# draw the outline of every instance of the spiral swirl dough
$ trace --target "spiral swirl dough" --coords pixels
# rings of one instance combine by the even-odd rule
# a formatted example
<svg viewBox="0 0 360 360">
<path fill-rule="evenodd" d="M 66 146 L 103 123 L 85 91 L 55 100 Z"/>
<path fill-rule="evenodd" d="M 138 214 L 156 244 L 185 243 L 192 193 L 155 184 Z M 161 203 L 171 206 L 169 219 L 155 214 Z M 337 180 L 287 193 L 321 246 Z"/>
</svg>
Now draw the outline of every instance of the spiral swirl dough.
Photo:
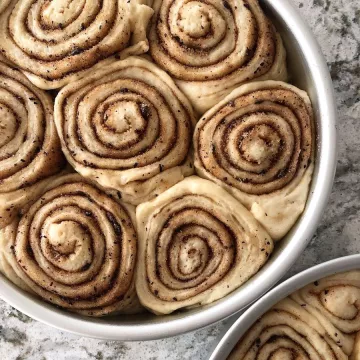
<svg viewBox="0 0 360 360">
<path fill-rule="evenodd" d="M 313 170 L 314 136 L 312 107 L 307 94 L 293 86 L 281 82 L 267 81 L 244 85 L 235 90 L 216 106 L 211 109 L 201 118 L 196 127 L 194 136 L 195 162 L 196 171 L 202 177 L 207 178 L 221 185 L 245 205 L 270 234 L 274 240 L 280 239 L 288 232 L 304 209 Z"/>
<path fill-rule="evenodd" d="M 347 360 L 348 356 L 337 342 L 331 339 L 319 321 L 292 299 L 288 298 L 283 300 L 258 320 L 255 324 L 239 342 L 234 349 L 227 360 L 282 360 L 286 359 L 309 360 Z"/>
<path fill-rule="evenodd" d="M 62 143 L 63 150 L 68 160 L 79 173 L 94 180 L 104 187 L 114 189 L 124 201 L 134 204 L 149 200 L 187 176 L 193 174 L 193 167 L 189 152 L 195 120 L 191 106 L 167 74 L 145 59 L 131 57 L 125 60 L 114 63 L 103 70 L 96 72 L 91 76 L 66 86 L 57 96 L 55 104 L 55 121 Z"/>
<path fill-rule="evenodd" d="M 197 111 L 202 114 L 217 103 L 226 95 L 241 84 L 255 79 L 260 80 L 287 80 L 286 53 L 281 38 L 263 12 L 257 0 L 206 0 L 155 0 L 153 6 L 155 11 L 149 36 L 151 54 L 156 63 L 177 79 L 176 83 L 190 100 Z"/>
<path fill-rule="evenodd" d="M 113 313 L 130 313 L 138 310 L 140 306 L 136 295 L 133 275 L 136 260 L 137 238 L 131 216 L 135 216 L 133 207 L 126 207 L 78 175 L 72 174 L 58 177 L 28 209 L 20 221 L 15 221 L 2 231 L 2 252 L 18 277 L 25 284 L 46 301 L 61 307 L 89 316 L 101 316 Z"/>
<path fill-rule="evenodd" d="M 266 262 L 273 249 L 273 243 L 270 237 L 243 206 L 219 186 L 207 180 L 191 176 L 169 189 L 154 200 L 137 206 L 136 214 L 139 237 L 139 256 L 136 280 L 136 286 L 140 302 L 147 308 L 157 314 L 166 314 L 175 311 L 176 309 L 208 304 L 225 296 L 240 286 L 256 273 Z"/>
<path fill-rule="evenodd" d="M 53 102 L 48 95 L 31 84 L 23 74 L 0 61 L 0 228 L 9 224 L 21 208 L 38 193 L 45 184 L 51 180 L 51 176 L 60 171 L 65 161 L 61 152 L 60 143 L 53 120 Z"/>
<path fill-rule="evenodd" d="M 320 322 L 326 330 L 329 335 L 343 350 L 348 355 L 350 355 L 354 346 L 354 334 L 360 331 L 360 270 L 334 275 L 311 284 L 292 295 L 293 299 L 300 304 Z"/>
<path fill-rule="evenodd" d="M 22 69 L 27 77 L 38 87 L 44 89 L 55 89 L 86 75 L 91 74 L 94 68 L 101 68 L 116 60 L 113 55 L 123 57 L 133 54 L 140 54 L 148 51 L 148 42 L 146 36 L 146 29 L 154 10 L 148 6 L 152 0 L 133 0 L 129 1 L 119 0 L 81 0 L 77 1 L 65 0 L 26 0 L 20 1 L 12 0 L 9 7 L 0 15 L 0 50 L 5 57 Z"/>
</svg>

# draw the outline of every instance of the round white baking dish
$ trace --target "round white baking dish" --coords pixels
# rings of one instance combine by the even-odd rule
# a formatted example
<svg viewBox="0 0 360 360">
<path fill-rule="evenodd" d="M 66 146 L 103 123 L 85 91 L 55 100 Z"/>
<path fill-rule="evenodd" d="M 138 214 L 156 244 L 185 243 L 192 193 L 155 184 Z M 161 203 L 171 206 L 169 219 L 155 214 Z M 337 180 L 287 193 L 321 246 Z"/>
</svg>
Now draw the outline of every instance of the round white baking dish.
<svg viewBox="0 0 360 360">
<path fill-rule="evenodd" d="M 261 3 L 275 22 L 284 40 L 288 53 L 288 61 L 293 83 L 308 92 L 311 98 L 315 112 L 317 131 L 317 146 L 315 170 L 306 210 L 292 230 L 276 247 L 275 252 L 261 271 L 243 286 L 226 297 L 210 305 L 165 316 L 158 316 L 147 314 L 135 316 L 116 316 L 97 319 L 83 317 L 54 307 L 22 291 L 0 276 L 0 297 L 19 310 L 33 318 L 60 329 L 86 336 L 106 339 L 127 340 L 148 340 L 173 336 L 203 327 L 224 319 L 242 310 L 261 296 L 280 280 L 306 247 L 319 223 L 331 191 L 336 165 L 336 112 L 332 84 L 328 70 L 320 49 L 311 32 L 289 0 L 263 0 Z"/>
</svg>

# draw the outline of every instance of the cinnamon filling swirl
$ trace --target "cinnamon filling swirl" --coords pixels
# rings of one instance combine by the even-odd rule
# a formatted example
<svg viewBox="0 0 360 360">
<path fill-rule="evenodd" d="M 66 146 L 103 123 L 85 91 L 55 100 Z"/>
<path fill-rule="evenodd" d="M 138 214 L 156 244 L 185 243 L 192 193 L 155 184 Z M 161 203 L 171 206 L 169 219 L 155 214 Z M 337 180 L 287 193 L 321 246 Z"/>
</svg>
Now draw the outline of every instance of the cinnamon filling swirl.
<svg viewBox="0 0 360 360">
<path fill-rule="evenodd" d="M 223 97 L 242 83 L 256 79 L 261 80 L 272 79 L 285 81 L 287 76 L 285 54 L 281 39 L 271 23 L 264 14 L 257 1 L 214 0 L 208 1 L 194 0 L 190 1 L 174 0 L 154 0 L 154 7 L 155 11 L 149 36 L 150 46 L 150 52 L 155 62 L 177 79 L 177 83 L 194 105 L 195 109 L 202 113 L 214 105 Z"/>
<path fill-rule="evenodd" d="M 137 207 L 137 219 L 140 242 L 136 287 L 141 303 L 155 313 L 167 314 L 177 309 L 197 305 L 207 304 L 223 297 L 240 286 L 259 270 L 271 254 L 273 246 L 272 239 L 258 224 L 248 211 L 226 192 L 214 183 L 195 177 L 189 177 L 165 192 L 154 200 Z"/>
<path fill-rule="evenodd" d="M 224 187 L 249 208 L 275 239 L 280 238 L 286 233 L 302 211 L 305 205 L 310 177 L 312 171 L 313 139 L 312 110 L 309 98 L 305 92 L 285 83 L 268 81 L 241 86 L 203 116 L 197 125 L 194 136 L 195 158 L 195 165 L 199 174 L 216 182 Z M 279 212 L 278 201 L 283 201 L 285 206 L 284 211 L 288 213 L 288 205 L 294 204 L 294 211 L 291 219 Z M 264 214 L 272 216 L 276 210 L 275 218 L 264 219 Z"/>
<path fill-rule="evenodd" d="M 70 1 L 66 0 L 26 0 L 24 1 L 12 1 L 0 16 L 0 50 L 4 56 L 25 71 L 26 76 L 37 86 L 44 89 L 55 89 L 86 75 L 93 66 L 100 67 L 106 65 L 115 59 L 102 60 L 122 51 L 121 56 L 146 52 L 148 48 L 146 36 L 146 27 L 154 11 L 147 5 L 147 0 L 118 1 L 108 0 L 95 1 L 91 0 Z"/>
<path fill-rule="evenodd" d="M 69 175 L 60 177 L 52 183 L 33 205 L 27 210 L 20 221 L 16 221 L 0 232 L 3 248 L 3 254 L 21 281 L 29 288 L 50 303 L 90 316 L 100 316 L 116 312 L 133 312 L 139 308 L 134 286 L 133 277 L 136 258 L 137 238 L 129 213 L 121 204 L 82 179 L 79 175 Z"/>
<path fill-rule="evenodd" d="M 63 150 L 68 160 L 80 174 L 93 180 L 105 187 L 115 189 L 123 200 L 135 204 L 145 201 L 155 196 L 193 172 L 189 151 L 191 144 L 192 131 L 195 121 L 191 107 L 184 96 L 165 73 L 148 61 L 140 58 L 131 57 L 126 60 L 117 62 L 103 70 L 95 72 L 92 76 L 70 84 L 61 91 L 56 99 L 55 108 L 55 121 L 62 143 Z"/>
</svg>

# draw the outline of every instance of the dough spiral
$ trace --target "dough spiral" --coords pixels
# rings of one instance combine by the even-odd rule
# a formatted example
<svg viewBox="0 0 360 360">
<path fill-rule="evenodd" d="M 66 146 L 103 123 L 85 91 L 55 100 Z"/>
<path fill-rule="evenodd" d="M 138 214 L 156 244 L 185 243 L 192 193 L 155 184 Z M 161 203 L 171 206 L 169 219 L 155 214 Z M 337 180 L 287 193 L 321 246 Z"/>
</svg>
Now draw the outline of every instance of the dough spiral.
<svg viewBox="0 0 360 360">
<path fill-rule="evenodd" d="M 16 273 L 17 281 L 21 280 L 29 288 L 50 303 L 89 316 L 101 316 L 116 312 L 133 312 L 139 309 L 133 278 L 137 249 L 137 237 L 128 211 L 118 202 L 77 175 L 71 174 L 57 178 L 40 196 L 37 201 L 32 204 L 19 221 L 15 221 L 0 231 L 0 240 L 2 254 Z"/>
<path fill-rule="evenodd" d="M 216 0 L 205 1 L 201 0 L 155 0 L 153 6 L 155 11 L 149 36 L 150 52 L 156 63 L 177 79 L 177 84 L 193 104 L 198 113 L 203 113 L 218 102 L 226 95 L 241 84 L 255 79 L 260 80 L 287 80 L 286 55 L 281 38 L 263 12 L 257 0 L 226 0 L 222 1 Z"/>
<path fill-rule="evenodd" d="M 119 0 L 80 0 L 76 1 L 66 0 L 12 0 L 9 6 L 0 16 L 0 50 L 5 57 L 23 70 L 28 78 L 38 87 L 44 89 L 55 89 L 86 75 L 91 73 L 92 66 L 103 67 L 115 59 L 109 57 L 115 54 L 121 56 L 144 53 L 148 50 L 148 44 L 146 36 L 146 28 L 154 11 L 148 6 L 149 0 L 133 0 L 129 1 Z"/>
<path fill-rule="evenodd" d="M 292 295 L 293 299 L 303 306 L 305 306 L 307 311 L 320 321 L 333 341 L 337 342 L 348 355 L 351 354 L 354 343 L 353 339 L 350 335 L 360 331 L 360 271 L 357 270 L 328 277 L 309 285 L 301 290 Z"/>
<path fill-rule="evenodd" d="M 50 180 L 50 176 L 60 171 L 65 161 L 61 152 L 60 143 L 53 120 L 53 103 L 50 97 L 44 92 L 38 89 L 29 82 L 23 74 L 0 61 L 0 229 L 10 223 L 19 210 L 40 191 L 43 186 Z"/>
<path fill-rule="evenodd" d="M 177 184 L 152 201 L 137 206 L 136 214 L 139 236 L 139 255 L 136 282 L 136 286 L 140 301 L 145 307 L 158 314 L 167 314 L 181 308 L 210 303 L 225 296 L 240 286 L 252 276 L 264 265 L 273 249 L 273 241 L 246 209 L 224 190 L 212 182 L 192 176 Z"/>
<path fill-rule="evenodd" d="M 244 85 L 235 90 L 216 106 L 211 109 L 201 118 L 196 127 L 194 136 L 195 166 L 199 175 L 214 181 L 229 191 L 249 209 L 260 223 L 268 230 L 273 239 L 280 239 L 287 233 L 304 209 L 306 201 L 313 168 L 313 117 L 311 103 L 306 93 L 292 86 L 282 82 L 267 81 Z"/>
<path fill-rule="evenodd" d="M 167 74 L 148 61 L 140 58 L 131 57 L 125 60 L 116 62 L 86 78 L 65 87 L 56 98 L 55 107 L 55 121 L 62 143 L 63 150 L 69 162 L 82 175 L 90 178 L 105 187 L 115 189 L 118 196 L 127 202 L 137 204 L 152 198 L 194 172 L 189 152 L 195 120 L 191 106 Z"/>
<path fill-rule="evenodd" d="M 260 359 L 264 360 L 293 359 L 306 360 L 310 359 L 343 360 L 357 360 L 359 355 L 360 325 L 360 270 L 356 270 L 334 275 L 315 282 L 294 293 L 289 297 L 281 301 L 257 321 L 254 325 L 240 341 L 229 356 L 228 360 L 251 360 Z"/>
<path fill-rule="evenodd" d="M 291 299 L 287 298 L 279 303 L 256 322 L 256 323 L 240 341 L 229 356 L 227 360 L 277 360 L 288 359 L 311 360 L 347 360 L 348 357 L 337 343 L 332 340 L 328 335 L 322 325 L 303 308 Z"/>
</svg>

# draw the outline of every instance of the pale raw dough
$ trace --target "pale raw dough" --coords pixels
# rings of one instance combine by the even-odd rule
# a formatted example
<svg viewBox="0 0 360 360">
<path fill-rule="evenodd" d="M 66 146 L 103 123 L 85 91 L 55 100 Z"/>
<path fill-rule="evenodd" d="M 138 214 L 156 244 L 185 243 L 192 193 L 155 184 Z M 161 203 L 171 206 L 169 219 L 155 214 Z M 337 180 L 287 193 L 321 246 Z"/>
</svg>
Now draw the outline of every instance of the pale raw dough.
<svg viewBox="0 0 360 360">
<path fill-rule="evenodd" d="M 114 189 L 119 198 L 135 205 L 155 197 L 165 190 L 193 173 L 193 166 L 191 158 L 191 146 L 192 132 L 196 121 L 190 104 L 168 75 L 151 62 L 139 57 L 131 57 L 125 60 L 118 61 L 84 79 L 70 84 L 61 90 L 55 101 L 55 121 L 61 140 L 64 153 L 71 165 L 82 175 L 109 189 Z"/>
<path fill-rule="evenodd" d="M 136 280 L 136 287 L 141 303 L 155 314 L 167 314 L 181 308 L 208 304 L 225 296 L 239 287 L 258 271 L 267 260 L 273 250 L 273 243 L 270 237 L 244 207 L 222 188 L 210 181 L 191 176 L 166 191 L 153 200 L 138 206 L 136 212 L 139 241 L 139 256 Z"/>
<path fill-rule="evenodd" d="M 319 321 L 310 314 L 302 307 L 292 300 L 287 298 L 278 303 L 274 308 L 261 317 L 256 323 L 239 342 L 229 356 L 227 360 L 252 360 L 269 359 L 280 360 L 284 359 L 319 360 L 323 359 L 330 360 L 347 360 L 348 358 L 339 346 L 335 342 L 331 340 Z"/>
<path fill-rule="evenodd" d="M 28 292 L 32 293 L 31 289 L 21 279 L 16 273 L 11 265 L 8 260 L 11 255 L 12 250 L 10 240 L 16 231 L 17 225 L 16 227 L 17 222 L 15 221 L 4 228 L 0 230 L 0 272 L 4 274 L 7 278 L 17 286 L 22 289 Z"/>
<path fill-rule="evenodd" d="M 167 0 L 155 0 L 153 6 L 155 11 L 149 36 L 150 52 L 155 62 L 173 76 L 180 88 L 191 101 L 195 109 L 201 114 L 216 104 L 225 96 L 241 84 L 254 80 L 287 80 L 286 53 L 281 38 L 263 12 L 257 0 L 249 2 L 241 0 L 214 1 L 209 3 L 198 1 L 185 2 L 180 0 L 171 1 Z"/>
<path fill-rule="evenodd" d="M 47 301 L 69 310 L 90 316 L 100 316 L 116 313 L 136 313 L 142 310 L 135 291 L 134 276 L 137 247 L 137 238 L 133 223 L 135 216 L 134 207 L 120 203 L 77 174 L 69 174 L 54 179 L 23 212 L 21 219 L 16 219 L 8 226 L 0 230 L 0 270 L 12 281 L 23 289 L 32 291 Z"/>
<path fill-rule="evenodd" d="M 309 285 L 292 295 L 292 298 L 300 304 L 306 304 L 306 310 L 319 320 L 333 341 L 337 342 L 342 348 L 347 355 L 351 354 L 354 344 L 354 340 L 352 334 L 360 330 L 360 271 L 356 270 L 331 276 Z"/>
<path fill-rule="evenodd" d="M 230 94 L 217 105 L 208 111 L 198 122 L 194 136 L 195 160 L 195 167 L 198 174 L 219 184 L 232 194 L 251 211 L 254 216 L 266 229 L 275 241 L 284 237 L 304 210 L 314 167 L 314 144 L 313 117 L 311 105 L 309 98 L 305 92 L 291 85 L 281 82 L 271 81 L 253 83 L 241 86 Z M 275 173 L 269 177 L 269 182 L 264 182 L 262 176 L 269 176 L 252 173 L 252 169 L 257 169 L 270 161 L 280 145 L 279 132 L 290 138 L 281 146 L 299 146 L 298 150 L 307 153 L 293 164 L 299 169 L 283 187 L 279 185 L 283 178 L 277 178 Z M 282 111 L 294 122 L 293 110 L 284 109 L 285 105 L 272 104 L 270 100 L 262 100 L 257 103 L 255 96 L 260 96 L 265 91 L 264 99 L 277 96 L 276 90 L 280 95 L 284 94 L 289 98 L 294 94 L 296 102 L 301 108 L 300 116 L 304 117 L 302 127 L 298 126 L 297 133 L 292 133 L 288 124 L 278 115 L 269 114 L 273 111 Z M 215 156 L 213 151 L 219 151 L 222 157 L 224 149 L 219 150 L 222 138 L 229 124 L 230 131 L 225 146 L 231 160 L 243 169 L 242 171 L 233 170 L 234 166 L 225 158 L 219 159 L 219 155 Z M 258 132 L 252 139 L 250 131 L 244 126 L 255 126 L 259 120 Z M 278 129 L 272 132 L 264 125 L 269 121 L 277 125 Z M 246 183 L 242 181 L 240 175 L 254 179 L 258 183 Z M 307 144 L 300 144 L 300 140 L 296 143 L 296 137 L 300 138 L 301 131 L 307 131 L 301 137 Z M 238 141 L 240 137 L 245 148 L 238 148 Z M 282 163 L 276 160 L 279 164 L 278 171 L 282 170 Z M 288 164 L 285 152 L 283 163 Z M 239 122 L 240 118 L 247 121 Z M 232 129 L 230 124 L 236 124 Z M 236 126 L 241 130 L 236 132 Z M 234 104 L 239 100 L 239 105 Z M 226 168 L 221 164 L 226 164 Z"/>
<path fill-rule="evenodd" d="M 105 0 L 101 2 L 94 0 L 81 0 L 77 1 L 61 0 L 54 0 L 50 2 L 26 0 L 22 1 L 13 0 L 0 16 L 0 49 L 6 58 L 17 65 L 36 86 L 43 89 L 54 89 L 59 88 L 84 76 L 88 76 L 97 68 L 102 68 L 116 60 L 113 55 L 124 57 L 134 54 L 141 54 L 146 52 L 149 46 L 146 36 L 147 26 L 153 13 L 151 6 L 152 0 L 142 0 L 122 1 Z"/>
<path fill-rule="evenodd" d="M 352 355 L 350 358 L 350 360 L 360 360 L 360 331 L 355 338 L 355 344 Z"/>
<path fill-rule="evenodd" d="M 334 275 L 315 282 L 303 288 L 277 304 L 257 321 L 242 339 L 237 344 L 228 359 L 232 360 L 283 359 L 306 359 L 347 360 L 358 360 L 360 347 L 360 270 L 356 270 Z"/>
<path fill-rule="evenodd" d="M 59 173 L 64 166 L 65 160 L 61 152 L 60 143 L 53 120 L 53 102 L 49 95 L 33 86 L 23 74 L 4 63 L 0 61 L 0 229 L 10 223 L 27 202 L 34 198 L 51 179 L 51 175 Z"/>
<path fill-rule="evenodd" d="M 10 4 L 11 0 L 1 0 L 0 7 L 0 14 L 4 11 L 9 4 Z"/>
</svg>

